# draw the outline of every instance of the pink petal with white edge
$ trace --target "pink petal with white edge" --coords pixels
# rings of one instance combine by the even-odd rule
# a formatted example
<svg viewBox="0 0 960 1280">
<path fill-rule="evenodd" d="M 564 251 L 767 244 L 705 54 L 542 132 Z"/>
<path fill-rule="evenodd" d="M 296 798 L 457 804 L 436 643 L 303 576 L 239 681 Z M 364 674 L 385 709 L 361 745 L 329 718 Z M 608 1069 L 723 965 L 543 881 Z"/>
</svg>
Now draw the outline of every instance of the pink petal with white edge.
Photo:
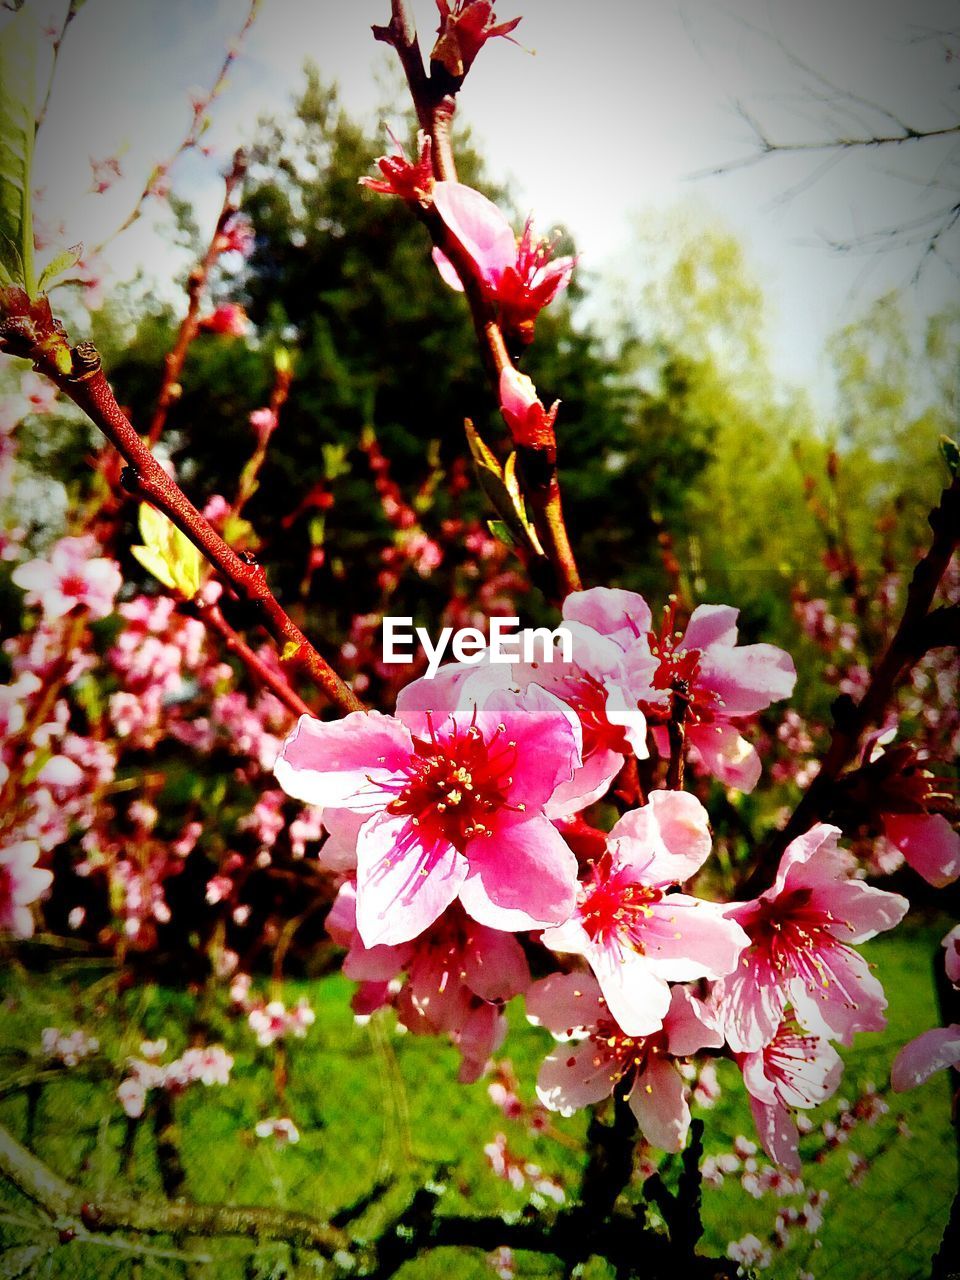
<svg viewBox="0 0 960 1280">
<path fill-rule="evenodd" d="M 339 721 L 326 722 L 304 715 L 284 743 L 274 771 L 280 786 L 291 797 L 320 806 L 346 807 L 369 813 L 384 805 L 384 796 L 378 785 L 400 774 L 413 749 L 410 734 L 398 720 L 375 711 L 350 713 Z"/>
<path fill-rule="evenodd" d="M 599 587 L 573 593 L 564 600 L 562 613 L 564 620 L 579 622 L 604 635 L 611 637 L 625 648 L 640 635 L 644 635 L 651 629 L 652 617 L 650 607 L 640 594 L 621 589 Z"/>
<path fill-rule="evenodd" d="M 356 847 L 360 828 L 367 819 L 367 815 L 350 810 L 328 807 L 323 810 L 322 819 L 323 825 L 328 834 L 317 856 L 318 865 L 326 869 L 337 872 L 350 872 L 356 869 Z"/>
<path fill-rule="evenodd" d="M 433 261 L 437 268 L 442 280 L 451 288 L 458 292 L 464 292 L 464 287 L 459 275 L 449 258 L 438 248 L 434 247 L 431 255 Z"/>
<path fill-rule="evenodd" d="M 722 979 L 713 990 L 727 1041 L 735 1052 L 753 1052 L 772 1040 L 780 1025 L 786 1005 L 786 993 L 779 984 L 763 980 L 756 967 L 748 957 L 746 963 L 742 960 L 736 972 Z"/>
<path fill-rule="evenodd" d="M 559 1045 L 545 1058 L 538 1075 L 536 1089 L 538 1097 L 544 1106 L 565 1115 L 597 1102 L 610 1095 L 615 1081 L 609 1065 L 592 1040 L 585 1040 L 575 1045 Z"/>
<path fill-rule="evenodd" d="M 653 906 L 644 929 L 644 957 L 652 972 L 667 981 L 682 982 L 704 977 L 714 980 L 722 978 L 736 970 L 742 954 L 750 946 L 750 939 L 738 923 L 725 915 L 718 905 L 682 894 L 670 894 Z"/>
<path fill-rule="evenodd" d="M 711 852 L 709 816 L 700 801 L 692 793 L 669 790 L 652 791 L 646 804 L 623 815 L 609 832 L 609 840 L 618 866 L 631 866 L 641 873 L 644 883 L 657 886 L 684 882 L 698 871 Z"/>
<path fill-rule="evenodd" d="M 358 840 L 357 895 L 357 927 L 364 946 L 393 945 L 411 940 L 427 929 L 457 896 L 467 875 L 467 860 L 451 844 L 440 843 L 427 851 L 420 843 L 407 817 L 382 814 L 370 818 L 361 829 Z"/>
<path fill-rule="evenodd" d="M 932 1029 L 920 1035 L 902 1048 L 894 1061 L 891 1071 L 891 1082 L 895 1092 L 904 1092 L 922 1084 L 934 1074 L 942 1070 L 960 1065 L 960 1023 L 944 1027 Z"/>
<path fill-rule="evenodd" d="M 791 696 L 796 680 L 796 671 L 792 658 L 785 651 L 768 644 L 731 647 L 720 644 L 703 651 L 700 664 L 700 684 L 718 694 L 722 701 L 722 713 L 728 717 L 751 716 L 773 703 Z"/>
<path fill-rule="evenodd" d="M 851 1045 L 855 1032 L 883 1030 L 886 1025 L 884 1014 L 887 1003 L 881 983 L 871 972 L 866 960 L 857 952 L 842 946 L 819 950 L 818 957 L 822 972 L 816 983 L 808 985 L 802 978 L 792 978 L 786 984 L 786 990 L 801 1025 L 807 1030 L 826 1039 L 837 1038 L 845 1045 Z"/>
<path fill-rule="evenodd" d="M 530 975 L 525 953 L 513 934 L 504 933 L 475 923 L 471 929 L 469 941 L 462 959 L 464 983 L 479 997 L 489 1001 L 508 1000 L 526 991 L 530 984 Z"/>
<path fill-rule="evenodd" d="M 579 720 L 566 704 L 536 685 L 531 685 L 519 696 L 509 691 L 495 690 L 477 715 L 477 723 L 489 743 L 502 723 L 506 728 L 500 737 L 515 745 L 516 758 L 511 771 L 512 781 L 505 792 L 510 803 L 524 805 L 529 812 L 549 802 L 559 784 L 571 781 L 577 768 L 581 766 L 582 735 Z"/>
<path fill-rule="evenodd" d="M 734 647 L 737 643 L 738 635 L 737 621 L 740 610 L 726 605 L 707 605 L 698 605 L 692 613 L 684 635 L 683 646 L 688 649 L 696 648 L 702 651 L 712 646 Z"/>
<path fill-rule="evenodd" d="M 624 756 L 603 747 L 591 752 L 580 768 L 576 769 L 570 781 L 562 783 L 555 789 L 544 808 L 545 813 L 552 819 L 571 817 L 580 812 L 590 804 L 604 796 L 623 766 Z"/>
<path fill-rule="evenodd" d="M 774 1163 L 794 1174 L 801 1173 L 801 1163 L 798 1152 L 799 1132 L 790 1112 L 778 1103 L 768 1105 L 751 1095 L 749 1101 L 757 1131 L 765 1151 Z"/>
<path fill-rule="evenodd" d="M 517 249 L 515 234 L 506 217 L 495 204 L 476 190 L 458 182 L 440 181 L 433 186 L 434 206 L 449 230 L 471 258 L 482 278 L 490 285 L 496 286 L 503 271 L 516 263 Z"/>
<path fill-rule="evenodd" d="M 942 814 L 888 814 L 882 818 L 886 837 L 898 847 L 911 867 L 934 887 L 941 888 L 960 878 L 960 835 Z"/>
<path fill-rule="evenodd" d="M 629 1036 L 647 1036 L 659 1030 L 670 1005 L 670 989 L 664 981 L 654 975 L 644 957 L 629 948 L 620 948 L 616 944 L 604 946 L 590 945 L 585 954 L 596 976 L 610 1012 L 623 1031 Z"/>
<path fill-rule="evenodd" d="M 565 921 L 573 911 L 576 898 L 578 865 L 575 855 L 547 818 L 540 816 L 522 822 L 498 823 L 490 837 L 474 838 L 468 845 L 469 873 L 460 890 L 461 901 L 467 913 L 484 925 L 510 932 L 542 928 Z"/>
<path fill-rule="evenodd" d="M 692 995 L 685 986 L 674 986 L 671 993 L 671 1004 L 665 1024 L 669 1052 L 676 1057 L 690 1056 L 703 1048 L 719 1048 L 724 1044 L 724 1038 L 715 1011 L 703 1001 Z"/>
<path fill-rule="evenodd" d="M 909 901 L 902 896 L 855 880 L 846 880 L 811 890 L 811 905 L 822 909 L 835 919 L 828 929 L 841 942 L 846 944 L 861 943 L 899 924 L 909 909 Z"/>
<path fill-rule="evenodd" d="M 670 1061 L 650 1056 L 646 1068 L 636 1081 L 629 1097 L 629 1104 L 637 1119 L 641 1132 L 652 1145 L 669 1152 L 679 1152 L 684 1145 L 690 1122 L 690 1113 L 681 1076 L 675 1066 Z"/>
<path fill-rule="evenodd" d="M 525 999 L 527 1018 L 534 1025 L 543 1026 L 561 1039 L 568 1039 L 587 1027 L 594 1026 L 605 1013 L 605 1007 L 598 983 L 591 973 L 582 972 L 565 974 L 556 973 L 533 984 L 526 993 Z"/>
<path fill-rule="evenodd" d="M 839 848 L 837 842 L 842 833 L 839 827 L 818 823 L 788 845 L 781 858 L 774 885 L 761 896 L 770 901 L 782 893 L 789 883 L 790 888 L 812 888 L 824 885 L 833 886 L 837 880 L 848 876 L 856 868 L 856 860 L 848 850 Z"/>
<path fill-rule="evenodd" d="M 754 789 L 762 774 L 762 765 L 756 750 L 739 732 L 734 725 L 722 722 L 691 725 L 687 731 L 687 743 L 693 749 L 704 770 L 726 785 L 746 793 Z"/>
</svg>

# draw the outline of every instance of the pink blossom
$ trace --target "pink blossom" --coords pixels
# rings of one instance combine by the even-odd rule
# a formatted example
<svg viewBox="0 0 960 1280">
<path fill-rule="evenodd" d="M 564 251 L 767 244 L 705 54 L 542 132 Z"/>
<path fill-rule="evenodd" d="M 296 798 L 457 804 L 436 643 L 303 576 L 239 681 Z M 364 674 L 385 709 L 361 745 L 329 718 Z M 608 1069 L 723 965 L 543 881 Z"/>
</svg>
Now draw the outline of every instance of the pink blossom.
<svg viewBox="0 0 960 1280">
<path fill-rule="evenodd" d="M 750 791 L 759 779 L 761 767 L 757 752 L 742 736 L 734 720 L 753 715 L 792 692 L 796 677 L 793 661 L 784 651 L 768 644 L 737 645 L 737 610 L 727 606 L 701 605 L 695 609 L 684 633 L 675 629 L 675 602 L 666 607 L 659 631 L 653 628 L 651 611 L 643 598 L 635 593 L 611 588 L 595 588 L 569 596 L 564 605 L 564 618 L 580 622 L 617 641 L 625 650 L 624 666 L 629 678 L 629 694 L 633 706 L 641 708 L 651 725 L 660 726 L 682 714 L 688 743 L 702 767 L 726 784 Z"/>
<path fill-rule="evenodd" d="M 122 584 L 122 577 L 116 563 L 110 558 L 92 556 L 96 544 L 90 535 L 77 537 L 64 537 L 55 545 L 48 559 L 35 559 L 18 567 L 12 575 L 13 582 L 27 592 L 26 602 L 41 608 L 46 619 L 53 620 L 62 617 L 78 606 L 84 607 L 94 619 L 104 618 L 113 611 L 115 597 Z"/>
<path fill-rule="evenodd" d="M 943 814 L 911 813 L 887 813 L 882 816 L 883 829 L 887 839 L 900 850 L 907 862 L 926 880 L 937 888 L 941 888 L 960 877 L 960 835 Z"/>
<path fill-rule="evenodd" d="M 255 233 L 249 216 L 241 212 L 234 212 L 226 220 L 217 238 L 217 247 L 220 253 L 235 252 L 246 258 L 250 256 L 255 244 Z"/>
<path fill-rule="evenodd" d="M 278 421 L 276 412 L 267 406 L 252 411 L 249 415 L 248 420 L 251 426 L 261 439 L 267 439 L 276 428 Z M 225 504 L 227 513 L 231 510 L 229 504 Z"/>
<path fill-rule="evenodd" d="M 646 1037 L 628 1036 L 611 1016 L 597 982 L 589 973 L 556 974 L 532 985 L 526 996 L 529 1020 L 552 1031 L 559 1039 L 578 1043 L 561 1043 L 547 1056 L 538 1075 L 537 1093 L 544 1106 L 565 1114 L 600 1101 L 621 1086 L 645 1138 L 653 1145 L 672 1152 L 682 1149 L 691 1119 L 683 1082 L 675 1060 L 707 1047 L 719 1047 L 723 1038 L 707 1008 L 681 985 L 673 988 L 670 1007 L 659 1030 Z"/>
<path fill-rule="evenodd" d="M 800 1024 L 811 1033 L 850 1044 L 855 1031 L 883 1029 L 886 1002 L 881 985 L 858 952 L 847 945 L 862 942 L 898 924 L 910 905 L 904 898 L 850 878 L 856 864 L 852 854 L 838 847 L 839 828 L 818 824 L 789 845 L 783 855 L 774 885 L 756 900 L 726 908 L 728 914 L 742 925 L 752 941 L 736 973 L 721 980 L 714 989 L 728 1041 L 735 1051 L 751 1053 L 773 1040 L 789 1001 Z"/>
<path fill-rule="evenodd" d="M 255 1129 L 256 1136 L 260 1138 L 273 1137 L 278 1147 L 299 1143 L 300 1134 L 294 1122 L 288 1117 L 270 1117 L 257 1122 Z"/>
<path fill-rule="evenodd" d="M 431 138 L 421 130 L 417 136 L 418 159 L 413 163 L 407 160 L 403 146 L 391 132 L 390 136 L 397 154 L 379 157 L 376 162 L 383 178 L 360 177 L 359 183 L 375 193 L 398 196 L 411 203 L 429 204 L 434 183 Z"/>
<path fill-rule="evenodd" d="M 217 334 L 239 337 L 245 336 L 248 330 L 249 322 L 243 307 L 235 303 L 225 303 L 216 307 L 214 311 L 200 318 L 198 324 L 201 331 Z"/>
<path fill-rule="evenodd" d="M 766 1269 L 772 1264 L 772 1252 L 770 1248 L 764 1245 L 756 1235 L 749 1233 L 738 1240 L 729 1243 L 727 1247 L 727 1257 L 739 1263 L 748 1268 Z"/>
<path fill-rule="evenodd" d="M 576 261 L 570 256 L 555 258 L 548 242 L 535 238 L 529 219 L 518 242 L 506 217 L 487 197 L 462 183 L 443 181 L 435 183 L 433 191 L 434 205 L 449 231 L 470 260 L 485 294 L 498 311 L 501 325 L 510 334 L 525 342 L 532 342 L 537 315 L 568 285 Z M 462 292 L 463 284 L 455 267 L 439 249 L 434 249 L 433 257 L 443 279 L 452 288 Z"/>
<path fill-rule="evenodd" d="M 420 698 L 432 700 L 432 709 L 419 710 L 411 696 L 394 717 L 357 711 L 332 724 L 304 716 L 284 744 L 275 771 L 281 786 L 295 798 L 365 817 L 357 833 L 357 921 L 365 945 L 402 943 L 421 934 L 458 896 L 469 916 L 493 928 L 513 930 L 543 927 L 566 919 L 576 892 L 576 858 L 543 812 L 558 784 L 571 778 L 580 760 L 579 734 L 557 701 L 535 687 L 520 696 L 498 690 L 470 716 L 458 719 L 455 693 L 443 683 L 421 682 Z"/>
<path fill-rule="evenodd" d="M 41 850 L 36 840 L 21 840 L 0 850 L 0 929 L 11 933 L 18 938 L 29 938 L 34 932 L 33 915 L 29 908 L 49 887 L 53 880 L 52 872 L 35 866 Z"/>
<path fill-rule="evenodd" d="M 712 904 L 668 889 L 690 878 L 703 864 L 711 848 L 708 814 L 696 797 L 684 792 L 654 791 L 647 804 L 624 815 L 609 833 L 607 850 L 581 883 L 574 915 L 566 923 L 544 932 L 542 942 L 555 951 L 583 955 L 593 970 L 612 1016 L 627 1035 L 646 1036 L 660 1028 L 672 1001 L 668 981 L 686 981 L 703 977 L 716 979 L 733 971 L 749 939 L 742 929 Z"/>
<path fill-rule="evenodd" d="M 394 992 L 399 1021 L 414 1034 L 447 1034 L 460 1051 L 463 1061 L 459 1077 L 463 1083 L 478 1079 L 507 1031 L 502 1012 L 503 1003 L 526 990 L 531 980 L 524 952 L 513 935 L 489 928 L 469 918 L 458 904 L 454 904 L 417 939 L 397 945 L 364 946 L 356 925 L 356 886 L 349 881 L 343 884 L 327 919 L 327 929 L 336 942 L 348 949 L 343 968 L 345 975 L 364 984 L 389 984 L 405 970 L 408 980 Z M 384 989 L 379 1004 L 386 1001 L 388 992 Z M 361 997 L 361 1003 L 369 998 L 369 989 Z M 360 1002 L 354 1001 L 354 1009 L 360 1012 Z"/>
<path fill-rule="evenodd" d="M 750 1104 L 759 1135 L 767 1154 L 779 1165 L 797 1174 L 801 1167 L 798 1151 L 799 1134 L 792 1116 L 793 1109 L 814 1107 L 832 1094 L 839 1084 L 843 1068 L 839 1055 L 829 1042 L 816 1036 L 803 1035 L 791 1022 L 783 1022 L 773 1040 L 754 1052 L 736 1056 L 750 1097 Z"/>
<path fill-rule="evenodd" d="M 440 63 L 454 79 L 461 79 L 469 70 L 478 53 L 489 38 L 508 37 L 521 21 L 520 17 L 497 24 L 492 0 L 436 0 L 440 16 L 437 40 L 431 54 L 431 61 Z"/>
<path fill-rule="evenodd" d="M 891 1071 L 891 1082 L 895 1091 L 904 1092 L 921 1085 L 934 1074 L 942 1070 L 960 1067 L 960 1022 L 943 1027 L 935 1028 L 923 1033 L 911 1041 L 900 1050 L 895 1059 Z"/>
<path fill-rule="evenodd" d="M 560 401 L 555 401 L 549 411 L 545 409 L 530 378 L 516 370 L 513 366 L 507 366 L 501 373 L 499 387 L 501 412 L 516 444 L 535 447 L 547 443 L 552 443 L 554 425 Z"/>
</svg>

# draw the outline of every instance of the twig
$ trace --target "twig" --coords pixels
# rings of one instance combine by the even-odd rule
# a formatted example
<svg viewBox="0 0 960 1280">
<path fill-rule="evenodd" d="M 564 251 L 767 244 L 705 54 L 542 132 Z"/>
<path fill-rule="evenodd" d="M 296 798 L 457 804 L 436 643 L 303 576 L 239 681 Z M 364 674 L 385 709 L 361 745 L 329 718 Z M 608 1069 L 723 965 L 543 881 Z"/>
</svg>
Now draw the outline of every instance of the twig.
<svg viewBox="0 0 960 1280">
<path fill-rule="evenodd" d="M 180 529 L 219 571 L 241 599 L 249 603 L 281 649 L 281 661 L 303 671 L 342 712 L 363 710 L 363 704 L 326 662 L 279 603 L 268 586 L 263 566 L 251 555 L 238 556 L 217 533 L 155 459 L 118 404 L 101 367 L 99 354 L 91 343 L 84 343 L 70 352 L 72 368 L 65 373 L 41 343 L 35 342 L 28 354 L 37 370 L 50 378 L 98 426 L 128 464 L 121 478 L 123 485 L 140 498 L 148 500 Z"/>
<path fill-rule="evenodd" d="M 201 1236 L 240 1236 L 266 1240 L 283 1240 L 329 1255 L 351 1247 L 347 1234 L 308 1215 L 261 1207 L 154 1202 L 146 1198 L 89 1200 L 83 1190 L 66 1181 L 17 1141 L 8 1130 L 0 1125 L 0 1172 L 55 1220 L 78 1221 L 90 1233 L 125 1229 L 165 1235 L 183 1233 Z"/>
<path fill-rule="evenodd" d="M 196 613 L 200 620 L 223 641 L 226 649 L 241 660 L 256 682 L 266 687 L 295 715 L 314 715 L 313 711 L 284 678 L 264 661 L 235 630 L 225 618 L 219 605 L 196 604 Z"/>
<path fill-rule="evenodd" d="M 876 663 L 867 688 L 859 704 L 843 696 L 834 705 L 834 722 L 829 746 L 818 773 L 784 827 L 773 835 L 761 852 L 751 873 L 738 888 L 739 897 L 748 897 L 768 884 L 786 846 L 818 821 L 827 820 L 833 812 L 837 782 L 844 768 L 854 759 L 866 729 L 879 723 L 902 676 L 932 647 L 955 642 L 958 616 L 954 605 L 929 612 L 938 587 L 960 542 L 960 479 L 955 477 L 928 518 L 934 535 L 928 551 L 917 564 L 911 580 L 901 621 L 888 647 Z"/>
<path fill-rule="evenodd" d="M 35 121 L 35 136 L 38 132 L 45 120 L 51 99 L 60 50 L 68 30 L 79 10 L 83 0 L 69 0 L 68 6 L 62 26 L 52 45 L 52 59 L 43 101 Z"/>
<path fill-rule="evenodd" d="M 239 148 L 234 155 L 231 169 L 225 178 L 225 193 L 214 232 L 203 258 L 190 274 L 187 284 L 188 308 L 180 326 L 174 346 L 165 358 L 163 380 L 147 437 L 149 444 L 154 445 L 162 434 L 170 407 L 179 396 L 181 374 L 188 351 L 199 331 L 200 307 L 210 274 L 222 252 L 222 236 L 226 222 L 236 211 L 236 194 L 245 176 L 247 163 L 245 153 Z"/>
<path fill-rule="evenodd" d="M 391 0 L 391 23 L 373 28 L 375 38 L 393 46 L 400 59 L 421 128 L 431 137 L 435 176 L 440 180 L 456 181 L 456 166 L 449 136 L 455 111 L 458 83 L 436 66 L 432 75 L 426 74 L 413 21 L 405 0 Z M 518 442 L 517 453 L 537 532 L 555 574 L 555 592 L 561 599 L 582 586 L 564 521 L 557 472 L 556 439 L 551 425 L 537 444 Z M 483 290 L 475 265 L 446 227 L 436 210 L 419 208 L 418 212 L 435 245 L 451 260 L 464 287 L 493 394 L 499 405 L 500 374 L 513 366 L 500 326 Z"/>
</svg>

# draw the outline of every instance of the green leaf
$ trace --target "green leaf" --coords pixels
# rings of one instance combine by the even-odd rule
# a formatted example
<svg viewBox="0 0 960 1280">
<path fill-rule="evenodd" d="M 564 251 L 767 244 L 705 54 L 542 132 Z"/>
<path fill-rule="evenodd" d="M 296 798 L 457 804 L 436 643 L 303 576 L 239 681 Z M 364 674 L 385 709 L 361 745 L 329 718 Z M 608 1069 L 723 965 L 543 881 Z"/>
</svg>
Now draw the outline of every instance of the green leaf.
<svg viewBox="0 0 960 1280">
<path fill-rule="evenodd" d="M 516 540 L 511 532 L 509 527 L 506 522 L 501 520 L 492 519 L 487 521 L 488 528 L 492 536 L 509 547 L 517 545 Z"/>
<path fill-rule="evenodd" d="M 536 555 L 541 557 L 544 553 L 534 528 L 528 519 L 516 471 L 516 456 L 514 452 L 508 458 L 505 468 L 501 468 L 499 461 L 475 430 L 471 421 L 466 419 L 465 429 L 480 486 L 493 505 L 515 543 L 526 547 Z M 500 535 L 491 529 L 495 537 Z"/>
<path fill-rule="evenodd" d="M 37 293 L 46 293 L 51 282 L 75 266 L 79 260 L 82 252 L 82 246 L 77 245 L 59 252 L 41 271 L 37 285 Z"/>
<path fill-rule="evenodd" d="M 36 63 L 40 37 L 34 5 L 20 10 L 0 31 L 0 251 L 4 280 L 22 286 L 31 298 L 37 295 L 34 259 L 31 176 L 36 119 Z"/>
<path fill-rule="evenodd" d="M 200 587 L 202 559 L 196 547 L 166 516 L 145 502 L 140 508 L 139 527 L 145 543 L 130 548 L 135 558 L 166 587 L 177 591 L 188 600 L 196 595 Z"/>
<path fill-rule="evenodd" d="M 951 475 L 955 479 L 960 473 L 960 445 L 957 441 L 946 435 L 941 435 L 939 439 L 940 449 Z"/>
</svg>

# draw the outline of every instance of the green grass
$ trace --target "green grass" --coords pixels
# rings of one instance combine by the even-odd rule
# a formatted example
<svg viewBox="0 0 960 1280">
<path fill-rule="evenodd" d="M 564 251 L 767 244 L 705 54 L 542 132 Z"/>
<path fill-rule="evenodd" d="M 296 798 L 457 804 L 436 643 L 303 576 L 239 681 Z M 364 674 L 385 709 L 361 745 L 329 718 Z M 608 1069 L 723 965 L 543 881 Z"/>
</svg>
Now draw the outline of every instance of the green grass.
<svg viewBox="0 0 960 1280">
<path fill-rule="evenodd" d="M 185 1048 L 192 1028 L 225 1045 L 237 1059 L 229 1088 L 193 1086 L 175 1104 L 175 1135 L 190 1200 L 270 1204 L 326 1216 L 363 1195 L 376 1180 L 440 1164 L 449 1166 L 447 1212 L 481 1212 L 522 1208 L 530 1193 L 516 1191 L 490 1173 L 482 1149 L 498 1129 L 507 1132 L 512 1147 L 572 1188 L 576 1187 L 584 1116 L 556 1122 L 568 1142 L 530 1135 L 504 1119 L 488 1100 L 485 1084 L 457 1085 L 457 1054 L 441 1041 L 394 1035 L 388 1023 L 356 1027 L 349 1009 L 350 984 L 339 977 L 284 984 L 286 1002 L 306 994 L 318 1012 L 307 1040 L 289 1045 L 285 1097 L 278 1099 L 272 1050 L 258 1050 L 244 1022 L 227 1018 L 219 994 L 192 995 L 147 985 L 116 996 L 114 976 L 65 963 L 55 977 L 8 966 L 0 980 L 0 1084 L 29 1070 L 44 1026 L 83 1027 L 100 1037 L 107 1066 L 91 1072 L 81 1067 L 31 1091 L 19 1088 L 0 1097 L 0 1119 L 58 1171 L 99 1195 L 122 1188 L 125 1193 L 159 1195 L 162 1188 L 150 1120 L 128 1127 L 114 1096 L 124 1058 L 145 1038 L 168 1037 L 171 1054 Z M 819 1238 L 802 1235 L 766 1274 L 791 1278 L 807 1268 L 821 1280 L 922 1277 L 937 1246 L 956 1185 L 955 1143 L 950 1125 L 948 1081 L 943 1075 L 912 1094 L 890 1098 L 891 1113 L 875 1127 L 857 1129 L 850 1142 L 804 1170 L 808 1184 L 830 1192 Z M 200 1241 L 180 1246 L 215 1257 L 211 1265 L 150 1256 L 140 1258 L 98 1245 L 57 1243 L 55 1236 L 15 1221 L 0 1223 L 0 1276 L 33 1275 L 50 1280 L 98 1280 L 102 1277 L 187 1277 L 191 1280 L 269 1280 L 322 1274 L 313 1258 L 277 1244 L 257 1250 L 243 1241 Z M 937 1021 L 930 960 L 944 928 L 902 933 L 866 948 L 889 992 L 889 1028 L 883 1036 L 861 1036 L 850 1051 L 841 1096 L 851 1099 L 867 1080 L 884 1087 L 896 1047 Z M 747 1232 L 767 1237 L 779 1203 L 769 1196 L 755 1202 L 730 1178 L 721 1189 L 704 1191 L 705 1246 L 716 1253 Z M 708 1152 L 728 1149 L 736 1134 L 752 1135 L 751 1120 L 734 1067 L 721 1063 L 722 1097 L 705 1115 Z M 493 1275 L 482 1255 L 443 1251 L 407 1265 L 403 1280 L 488 1280 Z M 518 1006 L 504 1054 L 511 1059 L 528 1097 L 548 1037 L 525 1024 Z M 302 1132 L 300 1144 L 282 1149 L 253 1135 L 256 1120 L 270 1114 L 291 1114 Z M 520 1258 L 519 1276 L 560 1277 L 556 1262 L 531 1256 Z M 850 1148 L 868 1156 L 881 1151 L 860 1186 L 849 1184 Z M 7 1185 L 0 1204 L 16 1215 L 34 1211 Z M 18 1272 L 26 1243 L 43 1244 L 30 1269 Z M 900 1116 L 912 1137 L 892 1138 Z M 808 1154 L 820 1144 L 816 1132 L 804 1141 Z M 818 1124 L 837 1109 L 830 1102 L 817 1115 Z M 599 1263 L 589 1269 L 590 1280 L 608 1274 Z"/>
</svg>

